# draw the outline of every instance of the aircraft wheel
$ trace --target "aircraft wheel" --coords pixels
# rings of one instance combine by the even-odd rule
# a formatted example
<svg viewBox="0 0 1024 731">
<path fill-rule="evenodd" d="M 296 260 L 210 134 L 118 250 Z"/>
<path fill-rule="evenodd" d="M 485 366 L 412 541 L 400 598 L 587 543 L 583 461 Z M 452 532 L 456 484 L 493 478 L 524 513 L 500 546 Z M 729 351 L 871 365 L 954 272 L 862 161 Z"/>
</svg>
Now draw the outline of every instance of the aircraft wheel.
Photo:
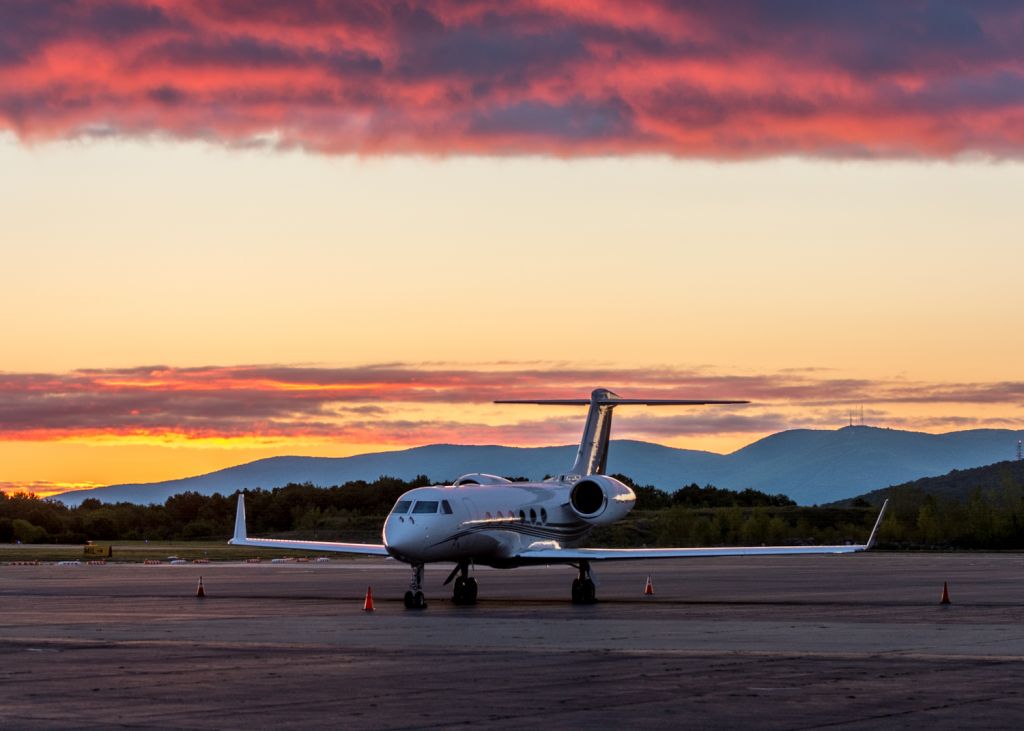
<svg viewBox="0 0 1024 731">
<path fill-rule="evenodd" d="M 414 603 L 415 598 L 412 591 L 407 591 L 404 596 L 404 604 L 407 609 L 411 609 L 415 608 Z"/>
<path fill-rule="evenodd" d="M 582 591 L 581 582 L 578 578 L 573 580 L 571 593 L 573 605 L 582 603 Z"/>
<path fill-rule="evenodd" d="M 414 595 L 413 600 L 413 608 L 418 609 L 426 609 L 427 605 L 424 594 L 420 591 L 416 591 Z"/>
<path fill-rule="evenodd" d="M 468 578 L 465 583 L 464 600 L 466 604 L 475 604 L 477 600 L 478 586 L 475 578 Z"/>
<path fill-rule="evenodd" d="M 453 589 L 453 604 L 460 605 L 468 603 L 467 599 L 467 581 L 464 577 L 460 576 L 455 579 Z"/>
<path fill-rule="evenodd" d="M 596 602 L 596 588 L 594 582 L 589 579 L 585 579 L 581 585 L 581 602 L 587 604 L 591 604 Z"/>
</svg>

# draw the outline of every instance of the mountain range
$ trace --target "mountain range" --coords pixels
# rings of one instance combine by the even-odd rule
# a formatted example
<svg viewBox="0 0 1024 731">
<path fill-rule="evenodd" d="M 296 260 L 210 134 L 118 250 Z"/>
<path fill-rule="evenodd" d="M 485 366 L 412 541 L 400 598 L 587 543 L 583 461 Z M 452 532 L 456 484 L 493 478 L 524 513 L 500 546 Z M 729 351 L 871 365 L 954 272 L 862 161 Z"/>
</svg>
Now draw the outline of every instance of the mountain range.
<svg viewBox="0 0 1024 731">
<path fill-rule="evenodd" d="M 851 425 L 837 430 L 787 430 L 764 438 L 730 454 L 678 449 L 641 441 L 613 440 L 609 449 L 608 472 L 626 474 L 639 484 L 649 484 L 671 491 L 690 482 L 740 490 L 748 487 L 771 493 L 783 493 L 801 504 L 819 504 L 840 500 L 886 486 L 1010 459 L 1024 431 L 985 429 L 936 434 Z M 323 487 L 358 480 L 372 481 L 383 474 L 407 480 L 422 474 L 443 483 L 471 471 L 539 479 L 566 469 L 573 463 L 576 446 L 526 448 L 437 444 L 402 450 L 338 458 L 294 456 L 268 458 L 202 475 L 160 482 L 116 485 L 68 492 L 52 497 L 74 506 L 91 497 L 106 502 L 161 503 L 171 496 L 186 491 L 229 494 L 241 488 L 272 488 L 291 483 L 309 482 Z"/>
<path fill-rule="evenodd" d="M 838 501 L 835 505 L 841 507 L 849 506 L 856 500 L 864 500 L 873 505 L 880 505 L 884 500 L 904 491 L 909 491 L 917 493 L 960 502 L 968 500 L 976 490 L 987 491 L 994 488 L 998 489 L 1007 485 L 1024 485 L 1024 460 L 1011 460 L 968 469 L 958 469 L 939 476 L 921 478 L 905 483 L 874 490 L 855 498 Z"/>
</svg>

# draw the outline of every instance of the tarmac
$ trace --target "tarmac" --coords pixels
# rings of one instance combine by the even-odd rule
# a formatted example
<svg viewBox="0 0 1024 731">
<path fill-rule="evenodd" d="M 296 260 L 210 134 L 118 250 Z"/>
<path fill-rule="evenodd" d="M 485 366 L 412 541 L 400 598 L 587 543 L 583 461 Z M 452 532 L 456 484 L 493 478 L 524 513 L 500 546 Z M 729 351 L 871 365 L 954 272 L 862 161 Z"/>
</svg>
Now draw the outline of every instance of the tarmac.
<svg viewBox="0 0 1024 731">
<path fill-rule="evenodd" d="M 0 728 L 340 728 L 407 729 L 482 726 L 490 728 L 699 728 L 704 729 L 1019 728 L 1024 711 L 1024 556 L 1017 554 L 926 554 L 876 552 L 846 556 L 736 557 L 595 565 L 599 604 L 579 607 L 568 602 L 572 568 L 534 567 L 508 571 L 477 569 L 481 597 L 475 607 L 454 606 L 443 582 L 451 566 L 427 566 L 425 589 L 430 607 L 423 611 L 406 610 L 401 601 L 410 569 L 391 560 L 335 560 L 328 563 L 275 564 L 0 566 Z M 362 611 L 366 587 L 372 586 L 376 611 Z M 939 605 L 943 582 L 948 582 L 952 604 Z M 194 596 L 202 574 L 206 598 Z M 650 573 L 655 594 L 642 595 Z"/>
</svg>

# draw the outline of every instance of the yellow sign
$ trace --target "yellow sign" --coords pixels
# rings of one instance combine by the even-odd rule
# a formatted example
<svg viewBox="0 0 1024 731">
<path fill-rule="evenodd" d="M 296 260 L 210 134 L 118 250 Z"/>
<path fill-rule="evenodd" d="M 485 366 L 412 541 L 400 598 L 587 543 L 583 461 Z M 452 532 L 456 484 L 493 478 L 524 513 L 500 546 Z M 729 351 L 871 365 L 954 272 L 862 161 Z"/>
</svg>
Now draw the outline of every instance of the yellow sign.
<svg viewBox="0 0 1024 731">
<path fill-rule="evenodd" d="M 89 544 L 84 546 L 84 557 L 99 557 L 106 558 L 112 556 L 112 546 L 106 546 Z"/>
</svg>

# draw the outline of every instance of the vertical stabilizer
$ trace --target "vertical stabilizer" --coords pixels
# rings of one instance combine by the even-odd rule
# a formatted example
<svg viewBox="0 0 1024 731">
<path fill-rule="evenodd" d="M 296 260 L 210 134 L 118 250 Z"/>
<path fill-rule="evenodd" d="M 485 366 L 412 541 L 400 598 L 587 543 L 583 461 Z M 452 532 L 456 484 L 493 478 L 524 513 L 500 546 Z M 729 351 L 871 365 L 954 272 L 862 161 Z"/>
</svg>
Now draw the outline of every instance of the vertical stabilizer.
<svg viewBox="0 0 1024 731">
<path fill-rule="evenodd" d="M 594 474 L 604 474 L 607 466 L 607 459 L 614 401 L 620 397 L 606 389 L 597 389 L 592 392 L 589 410 L 575 461 L 570 473 L 582 476 Z"/>
</svg>

